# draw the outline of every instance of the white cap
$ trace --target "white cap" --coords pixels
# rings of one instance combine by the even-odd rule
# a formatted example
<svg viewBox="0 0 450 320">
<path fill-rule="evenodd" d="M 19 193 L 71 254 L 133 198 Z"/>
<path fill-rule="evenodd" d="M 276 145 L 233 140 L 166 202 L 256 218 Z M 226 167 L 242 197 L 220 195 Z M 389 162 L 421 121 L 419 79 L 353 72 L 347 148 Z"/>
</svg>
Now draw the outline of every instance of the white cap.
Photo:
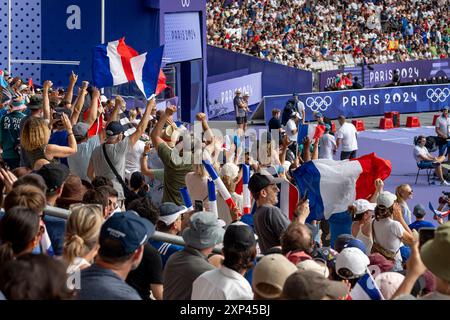
<svg viewBox="0 0 450 320">
<path fill-rule="evenodd" d="M 359 199 L 353 202 L 353 206 L 355 206 L 357 211 L 356 210 L 356 214 L 360 214 L 370 210 L 371 211 L 373 211 L 375 209 L 376 205 L 375 203 L 372 203 L 368 201 L 365 199 Z"/>
<path fill-rule="evenodd" d="M 296 116 L 294 117 L 300 118 L 300 116 L 298 112 L 293 112 L 291 115 L 291 117 Z"/>
<path fill-rule="evenodd" d="M 328 279 L 329 276 L 329 271 L 327 266 L 325 265 L 320 264 L 314 260 L 310 259 L 306 259 L 308 260 L 304 260 L 297 264 L 297 266 L 298 270 L 303 271 L 314 271 Z"/>
<path fill-rule="evenodd" d="M 100 100 L 102 103 L 106 103 L 108 99 L 107 98 L 106 96 L 102 95 L 100 96 Z"/>
<path fill-rule="evenodd" d="M 244 95 L 243 96 L 245 97 L 248 96 L 246 97 L 250 96 L 249 92 L 244 92 Z"/>
<path fill-rule="evenodd" d="M 352 272 L 354 276 L 353 278 L 357 278 L 361 276 L 365 273 L 370 262 L 369 258 L 359 248 L 352 247 L 348 248 L 345 248 L 337 255 L 336 260 L 336 271 L 339 275 L 339 269 L 346 268 Z"/>
<path fill-rule="evenodd" d="M 238 177 L 239 172 L 239 168 L 236 164 L 229 162 L 225 164 L 224 164 L 221 169 L 220 172 L 221 176 L 227 176 L 234 179 Z"/>
<path fill-rule="evenodd" d="M 388 191 L 384 191 L 380 193 L 377 199 L 377 205 L 381 205 L 387 207 L 385 208 L 389 208 L 392 207 L 394 203 L 397 199 L 396 195 L 395 195 Z"/>
<path fill-rule="evenodd" d="M 19 87 L 19 91 L 20 91 L 24 90 L 28 88 L 28 86 L 24 84 L 23 84 Z"/>
</svg>

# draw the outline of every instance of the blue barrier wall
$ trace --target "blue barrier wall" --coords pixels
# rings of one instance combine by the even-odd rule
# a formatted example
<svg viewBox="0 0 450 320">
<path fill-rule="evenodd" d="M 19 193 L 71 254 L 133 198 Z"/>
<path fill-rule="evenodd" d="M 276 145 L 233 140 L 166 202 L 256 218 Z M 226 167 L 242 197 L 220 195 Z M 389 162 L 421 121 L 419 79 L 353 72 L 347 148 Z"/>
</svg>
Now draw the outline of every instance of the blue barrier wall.
<svg viewBox="0 0 450 320">
<path fill-rule="evenodd" d="M 251 56 L 234 52 L 220 48 L 207 45 L 207 54 L 208 77 L 247 68 L 249 74 L 262 72 L 262 91 L 263 95 L 291 94 L 295 92 L 312 92 L 312 72 L 301 70 L 274 63 Z"/>
<path fill-rule="evenodd" d="M 335 119 L 341 114 L 350 118 L 382 115 L 386 112 L 393 111 L 398 111 L 402 113 L 407 113 L 437 111 L 450 104 L 450 84 L 442 84 L 440 85 L 406 86 L 386 88 L 354 90 L 300 94 L 299 99 L 305 104 L 306 112 L 306 119 L 310 122 L 313 118 L 313 113 L 320 110 L 327 118 Z M 283 109 L 286 103 L 291 97 L 290 95 L 264 97 L 264 112 L 265 122 L 267 123 L 271 116 L 272 109 L 277 108 Z"/>
</svg>

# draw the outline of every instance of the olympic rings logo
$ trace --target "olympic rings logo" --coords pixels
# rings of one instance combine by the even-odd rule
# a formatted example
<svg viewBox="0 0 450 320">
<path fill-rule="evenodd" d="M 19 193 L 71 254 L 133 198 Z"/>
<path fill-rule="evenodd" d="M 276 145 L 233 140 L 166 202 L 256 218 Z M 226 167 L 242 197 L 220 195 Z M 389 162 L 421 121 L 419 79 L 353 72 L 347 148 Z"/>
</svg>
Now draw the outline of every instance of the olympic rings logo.
<svg viewBox="0 0 450 320">
<path fill-rule="evenodd" d="M 189 7 L 190 5 L 190 0 L 181 0 L 181 3 L 182 7 Z"/>
<path fill-rule="evenodd" d="M 315 112 L 322 111 L 326 111 L 328 107 L 332 104 L 332 99 L 330 96 L 320 97 L 322 96 L 318 96 L 316 97 L 308 97 L 305 102 L 307 107 L 311 109 L 311 111 Z"/>
<path fill-rule="evenodd" d="M 440 88 L 432 89 L 431 88 L 426 91 L 426 96 L 433 102 L 443 102 L 447 100 L 450 95 L 450 89 L 447 88 L 441 89 Z"/>
</svg>

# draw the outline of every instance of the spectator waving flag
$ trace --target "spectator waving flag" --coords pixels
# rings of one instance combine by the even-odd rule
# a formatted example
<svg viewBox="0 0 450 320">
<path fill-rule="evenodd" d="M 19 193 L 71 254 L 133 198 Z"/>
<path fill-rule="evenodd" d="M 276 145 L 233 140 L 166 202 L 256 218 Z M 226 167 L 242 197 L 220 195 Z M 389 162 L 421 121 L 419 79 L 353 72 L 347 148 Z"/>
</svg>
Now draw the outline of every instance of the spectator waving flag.
<svg viewBox="0 0 450 320">
<path fill-rule="evenodd" d="M 133 71 L 135 81 L 138 87 L 147 99 L 148 101 L 152 95 L 157 95 L 158 80 L 160 76 L 161 70 L 160 70 L 164 48 L 164 46 L 160 46 L 150 52 L 150 54 L 147 53 L 131 58 L 131 67 Z"/>
<path fill-rule="evenodd" d="M 332 214 L 346 211 L 349 204 L 362 196 L 366 198 L 375 190 L 374 183 L 377 178 L 384 180 L 391 174 L 391 165 L 390 161 L 379 158 L 373 153 L 350 161 L 346 160 L 342 161 L 338 161 L 327 159 L 320 159 L 307 162 L 295 170 L 293 174 L 300 191 L 303 195 L 307 189 L 309 193 L 310 209 L 311 213 L 307 219 L 320 220 L 324 217 L 328 220 Z"/>
<path fill-rule="evenodd" d="M 134 80 L 133 70 L 132 69 L 130 60 L 134 57 L 138 56 L 138 52 L 132 48 L 125 44 L 124 38 L 104 44 L 98 45 L 94 48 L 93 57 L 93 77 L 94 85 L 100 88 L 123 84 Z"/>
<path fill-rule="evenodd" d="M 280 190 L 279 197 L 280 197 L 279 204 L 280 210 L 292 221 L 299 199 L 299 195 L 298 190 L 293 184 L 286 180 L 286 181 L 282 182 L 280 186 Z"/>
<path fill-rule="evenodd" d="M 355 286 L 350 293 L 352 300 L 385 300 L 380 290 L 376 284 L 374 278 L 367 271 L 366 274 L 359 279 Z"/>
<path fill-rule="evenodd" d="M 312 140 L 321 138 L 323 135 L 325 130 L 325 126 L 323 125 L 311 124 L 299 124 L 298 130 L 297 141 L 298 144 L 302 144 L 305 137 L 309 137 Z"/>
</svg>

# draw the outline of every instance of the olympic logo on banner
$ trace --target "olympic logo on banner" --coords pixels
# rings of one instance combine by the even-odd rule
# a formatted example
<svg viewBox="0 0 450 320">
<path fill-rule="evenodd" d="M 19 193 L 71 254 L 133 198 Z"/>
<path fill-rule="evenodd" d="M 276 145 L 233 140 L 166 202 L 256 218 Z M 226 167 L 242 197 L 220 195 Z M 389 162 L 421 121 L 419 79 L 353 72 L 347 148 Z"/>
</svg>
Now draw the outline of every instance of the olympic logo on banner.
<svg viewBox="0 0 450 320">
<path fill-rule="evenodd" d="M 447 100 L 450 95 L 450 89 L 447 88 L 441 89 L 440 88 L 432 89 L 431 88 L 426 91 L 426 96 L 433 102 L 443 102 Z"/>
<path fill-rule="evenodd" d="M 181 0 L 181 3 L 182 7 L 189 7 L 190 5 L 190 0 Z"/>
<path fill-rule="evenodd" d="M 319 96 L 315 97 L 311 97 L 307 98 L 305 102 L 307 107 L 311 109 L 311 111 L 315 112 L 322 111 L 326 111 L 328 108 L 332 103 L 332 99 L 330 96 L 320 97 L 322 96 Z"/>
</svg>

